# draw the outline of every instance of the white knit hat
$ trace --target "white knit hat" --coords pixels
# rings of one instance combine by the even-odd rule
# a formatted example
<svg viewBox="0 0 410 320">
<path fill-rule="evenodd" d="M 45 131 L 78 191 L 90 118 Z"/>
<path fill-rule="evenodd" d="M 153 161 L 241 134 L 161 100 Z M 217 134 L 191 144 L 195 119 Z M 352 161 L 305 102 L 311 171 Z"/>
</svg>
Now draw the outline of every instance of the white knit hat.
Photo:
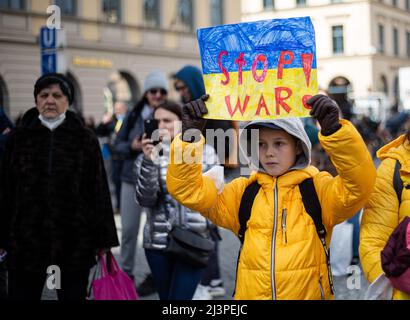
<svg viewBox="0 0 410 320">
<path fill-rule="evenodd" d="M 160 71 L 155 71 L 151 73 L 145 78 L 144 85 L 144 92 L 146 92 L 151 89 L 157 88 L 164 89 L 168 91 L 168 83 L 166 77 L 164 73 Z"/>
</svg>

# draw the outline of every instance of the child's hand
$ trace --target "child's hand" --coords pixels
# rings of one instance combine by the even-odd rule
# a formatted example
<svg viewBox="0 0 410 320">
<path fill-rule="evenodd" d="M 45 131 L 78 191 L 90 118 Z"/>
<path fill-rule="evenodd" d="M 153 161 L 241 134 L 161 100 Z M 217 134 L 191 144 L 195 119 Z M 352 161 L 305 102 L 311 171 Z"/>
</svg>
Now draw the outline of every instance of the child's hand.
<svg viewBox="0 0 410 320">
<path fill-rule="evenodd" d="M 203 119 L 203 115 L 209 113 L 206 107 L 205 102 L 209 97 L 209 95 L 205 95 L 201 97 L 201 98 L 186 104 L 183 108 L 182 121 L 182 140 L 188 142 L 193 142 L 193 135 L 194 137 L 194 141 L 198 141 L 200 138 L 200 134 L 204 127 L 206 123 L 206 119 Z M 191 134 L 185 134 L 186 132 L 192 130 Z M 198 132 L 194 132 L 195 129 Z"/>
<path fill-rule="evenodd" d="M 312 107 L 310 114 L 313 118 L 317 119 L 321 127 L 321 135 L 328 136 L 334 133 L 341 128 L 341 124 L 339 122 L 339 109 L 335 102 L 327 96 L 319 94 L 320 95 L 316 95 L 307 101 L 307 104 Z"/>
</svg>

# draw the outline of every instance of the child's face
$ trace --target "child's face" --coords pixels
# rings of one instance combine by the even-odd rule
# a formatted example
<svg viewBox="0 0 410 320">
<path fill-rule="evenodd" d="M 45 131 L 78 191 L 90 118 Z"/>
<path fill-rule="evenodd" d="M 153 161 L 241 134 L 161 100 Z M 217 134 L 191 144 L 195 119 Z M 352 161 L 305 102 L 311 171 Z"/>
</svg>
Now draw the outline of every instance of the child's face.
<svg viewBox="0 0 410 320">
<path fill-rule="evenodd" d="M 274 177 L 279 176 L 285 173 L 295 164 L 297 155 L 302 152 L 300 145 L 296 143 L 296 139 L 285 131 L 266 128 L 259 129 L 259 160 L 265 172 Z"/>
</svg>

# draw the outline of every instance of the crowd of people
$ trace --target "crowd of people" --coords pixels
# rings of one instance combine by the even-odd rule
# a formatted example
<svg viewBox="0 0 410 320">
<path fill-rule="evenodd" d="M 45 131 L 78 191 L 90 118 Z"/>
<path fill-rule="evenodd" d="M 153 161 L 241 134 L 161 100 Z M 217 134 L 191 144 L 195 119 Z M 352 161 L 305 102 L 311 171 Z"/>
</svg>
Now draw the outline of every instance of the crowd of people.
<svg viewBox="0 0 410 320">
<path fill-rule="evenodd" d="M 115 101 L 113 113 L 106 113 L 99 124 L 69 110 L 75 95 L 71 82 L 63 74 L 47 74 L 39 78 L 34 85 L 34 108 L 28 110 L 14 125 L 0 108 L 0 298 L 40 300 L 48 266 L 58 265 L 62 272 L 62 283 L 56 294 L 60 300 L 86 299 L 90 273 L 98 254 L 120 245 L 120 264 L 123 271 L 135 282 L 137 242 L 142 214 L 147 217 L 143 230 L 143 248 L 150 270 L 142 283 L 134 284 L 141 297 L 156 292 L 161 300 L 210 299 L 226 295 L 219 264 L 219 226 L 231 230 L 241 241 L 234 295 L 236 299 L 332 299 L 334 291 L 329 249 L 333 227 L 347 220 L 354 225 L 352 264 L 361 264 L 369 283 L 384 274 L 392 281 L 394 299 L 410 299 L 406 279 L 399 278 L 409 267 L 386 252 L 393 245 L 391 234 L 406 233 L 403 223 L 408 223 L 408 166 L 410 135 L 409 115 L 395 104 L 386 123 L 355 114 L 354 105 L 345 96 L 317 95 L 308 100 L 311 117 L 252 121 L 245 124 L 238 139 L 239 148 L 243 151 L 253 172 L 249 177 L 240 177 L 219 183 L 208 173 L 225 164 L 226 150 L 219 150 L 215 142 L 204 140 L 206 130 L 237 128 L 231 121 L 205 120 L 207 97 L 200 68 L 186 66 L 168 78 L 163 72 L 153 71 L 145 77 L 142 98 L 130 109 L 124 101 Z M 178 103 L 169 99 L 169 82 L 181 98 Z M 148 121 L 156 122 L 158 134 L 155 138 L 147 130 Z M 114 216 L 120 213 L 122 234 L 118 240 Z M 259 132 L 258 141 L 252 140 L 246 131 L 255 129 Z M 184 159 L 187 153 L 194 158 L 194 162 Z M 180 247 L 181 241 L 195 248 Z M 396 189 L 395 180 L 401 182 L 401 188 Z"/>
</svg>

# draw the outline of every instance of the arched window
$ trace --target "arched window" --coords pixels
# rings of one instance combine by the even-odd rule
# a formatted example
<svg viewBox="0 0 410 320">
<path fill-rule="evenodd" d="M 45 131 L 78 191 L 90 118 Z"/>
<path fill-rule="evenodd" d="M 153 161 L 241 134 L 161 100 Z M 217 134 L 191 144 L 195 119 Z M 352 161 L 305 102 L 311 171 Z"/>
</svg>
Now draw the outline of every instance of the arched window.
<svg viewBox="0 0 410 320">
<path fill-rule="evenodd" d="M 348 95 L 352 90 L 352 86 L 349 80 L 342 76 L 338 76 L 330 82 L 328 91 L 331 98 L 335 100 L 341 110 L 344 119 L 350 120 L 353 115 L 352 105 L 349 99 Z"/>
<path fill-rule="evenodd" d="M 127 104 L 128 108 L 132 108 L 136 103 L 140 96 L 140 92 L 139 87 L 134 77 L 129 73 L 125 71 L 117 71 L 112 74 L 108 83 L 104 90 L 105 104 L 105 108 L 107 112 L 113 112 L 113 105 L 119 101 L 123 102 Z"/>
</svg>

